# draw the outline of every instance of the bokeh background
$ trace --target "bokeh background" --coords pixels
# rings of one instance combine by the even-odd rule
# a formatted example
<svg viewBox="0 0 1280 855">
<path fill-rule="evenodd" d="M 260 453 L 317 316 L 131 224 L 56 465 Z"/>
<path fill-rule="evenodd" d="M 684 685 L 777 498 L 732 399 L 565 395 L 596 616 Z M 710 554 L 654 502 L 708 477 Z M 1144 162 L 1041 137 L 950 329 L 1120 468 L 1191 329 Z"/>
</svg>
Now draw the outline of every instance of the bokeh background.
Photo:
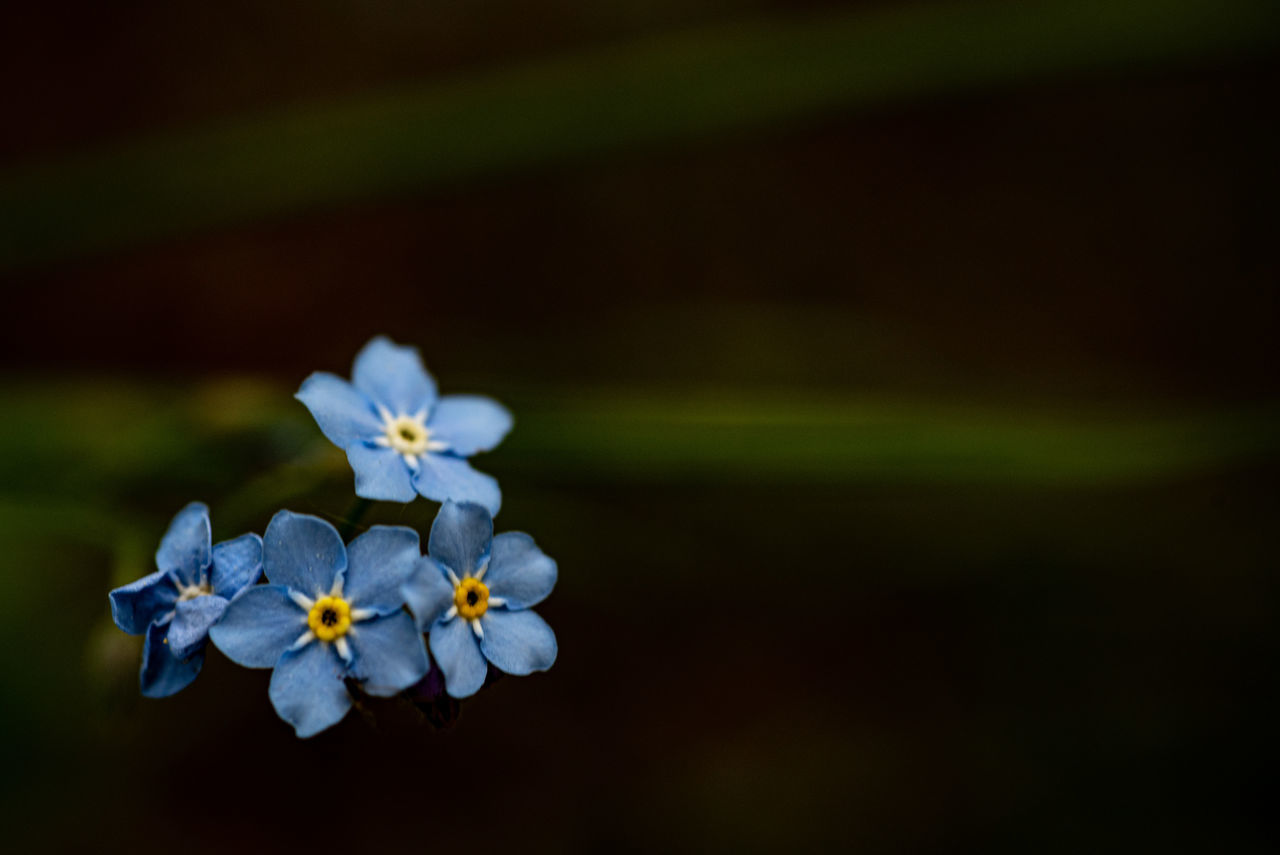
<svg viewBox="0 0 1280 855">
<path fill-rule="evenodd" d="M 563 0 L 11 4 L 0 37 L 0 264 L 6 325 L 0 341 L 0 738 L 5 839 L 29 851 L 281 851 L 299 846 L 561 851 L 1273 851 L 1278 629 L 1275 550 L 1280 413 L 1276 366 L 1277 8 L 1255 0 L 859 0 Z M 377 332 L 419 346 L 444 391 L 493 394 L 516 412 L 515 432 L 476 465 L 500 478 L 506 498 L 497 528 L 529 530 L 562 567 L 558 590 L 540 609 L 560 635 L 560 660 L 548 674 L 496 682 L 441 731 L 386 709 L 300 743 L 269 708 L 266 672 L 242 671 L 214 652 L 194 686 L 163 702 L 137 697 L 138 643 L 110 625 L 106 591 L 145 573 L 170 515 L 192 498 L 211 504 L 216 540 L 263 527 L 280 506 L 340 519 L 351 501 L 351 471 L 290 395 L 312 369 L 346 374 L 356 349 Z M 429 527 L 435 505 L 378 506 L 366 521 Z"/>
</svg>

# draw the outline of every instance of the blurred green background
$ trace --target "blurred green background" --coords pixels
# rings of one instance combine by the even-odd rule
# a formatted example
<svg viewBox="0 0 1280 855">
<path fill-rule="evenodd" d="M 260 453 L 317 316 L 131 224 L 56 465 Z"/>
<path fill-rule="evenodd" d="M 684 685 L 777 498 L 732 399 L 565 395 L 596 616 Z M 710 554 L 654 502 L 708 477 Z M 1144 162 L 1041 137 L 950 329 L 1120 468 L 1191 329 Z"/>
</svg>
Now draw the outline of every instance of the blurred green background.
<svg viewBox="0 0 1280 855">
<path fill-rule="evenodd" d="M 9 322 L 0 345 L 0 720 L 6 836 L 39 851 L 391 846 L 650 851 L 1272 851 L 1278 649 L 1274 540 L 1280 397 L 1276 368 L 1278 9 L 1253 0 L 827 2 L 823 0 L 354 2 L 21 6 L 0 36 L 5 104 L 0 141 L 0 262 Z M 561 565 L 560 585 L 540 611 L 559 633 L 561 658 L 548 674 L 498 681 L 439 732 L 392 708 L 300 743 L 269 708 L 266 672 L 242 671 L 214 652 L 194 686 L 162 702 L 136 695 L 139 643 L 110 624 L 106 591 L 145 573 L 170 515 L 193 498 L 210 503 L 216 540 L 263 527 L 279 507 L 341 519 L 351 501 L 351 470 L 290 395 L 312 369 L 347 373 L 353 353 L 376 332 L 419 346 L 444 392 L 490 393 L 515 411 L 515 432 L 476 464 L 504 485 L 498 530 L 528 530 Z M 378 505 L 366 520 L 429 527 L 435 504 Z"/>
</svg>

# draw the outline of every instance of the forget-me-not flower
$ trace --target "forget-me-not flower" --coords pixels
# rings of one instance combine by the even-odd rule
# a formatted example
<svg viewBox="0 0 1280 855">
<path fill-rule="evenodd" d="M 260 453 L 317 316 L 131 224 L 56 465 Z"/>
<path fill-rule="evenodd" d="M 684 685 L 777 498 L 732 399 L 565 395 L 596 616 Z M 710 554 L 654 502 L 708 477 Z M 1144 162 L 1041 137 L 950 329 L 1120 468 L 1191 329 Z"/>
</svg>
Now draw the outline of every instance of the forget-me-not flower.
<svg viewBox="0 0 1280 855">
<path fill-rule="evenodd" d="M 422 631 L 429 631 L 429 647 L 444 675 L 447 693 L 456 698 L 471 696 L 483 686 L 487 672 L 486 660 L 507 674 L 525 675 L 552 667 L 558 651 L 554 632 L 530 607 L 544 600 L 557 581 L 557 563 L 542 553 L 529 535 L 512 531 L 494 537 L 491 515 L 479 504 L 445 502 L 435 519 L 428 539 L 429 562 L 418 566 L 404 587 L 404 596 Z"/>
<path fill-rule="evenodd" d="M 205 656 L 205 641 L 210 628 L 222 615 L 236 596 L 257 582 L 262 571 L 262 540 L 255 534 L 247 534 L 212 546 L 208 508 L 199 502 L 189 504 L 175 516 L 155 555 L 158 571 L 109 593 L 113 619 L 125 633 L 146 635 L 140 677 L 142 695 L 161 698 L 173 694 L 190 684 L 200 672 Z"/>
<path fill-rule="evenodd" d="M 429 671 L 426 649 L 412 617 L 403 608 L 402 585 L 423 562 L 417 533 L 405 527 L 375 526 L 345 546 L 335 527 L 317 517 L 280 510 L 270 522 L 264 536 L 263 567 L 269 584 L 250 589 L 232 604 L 210 634 L 215 645 L 232 660 L 246 667 L 273 668 L 268 695 L 279 716 L 293 726 L 299 737 L 309 737 L 340 721 L 353 703 L 343 680 L 354 677 L 369 695 L 389 697 L 419 681 Z"/>
<path fill-rule="evenodd" d="M 316 371 L 305 380 L 295 396 L 308 407 L 326 437 L 346 452 L 355 474 L 355 493 L 368 499 L 410 502 L 418 493 L 431 500 L 477 501 L 496 515 L 502 498 L 496 479 L 472 469 L 466 458 L 495 447 L 512 427 L 511 413 L 493 400 L 480 396 L 454 395 L 437 398 L 436 384 L 425 369 L 417 350 L 379 336 L 371 340 L 356 357 L 350 383 L 332 374 Z"/>
</svg>

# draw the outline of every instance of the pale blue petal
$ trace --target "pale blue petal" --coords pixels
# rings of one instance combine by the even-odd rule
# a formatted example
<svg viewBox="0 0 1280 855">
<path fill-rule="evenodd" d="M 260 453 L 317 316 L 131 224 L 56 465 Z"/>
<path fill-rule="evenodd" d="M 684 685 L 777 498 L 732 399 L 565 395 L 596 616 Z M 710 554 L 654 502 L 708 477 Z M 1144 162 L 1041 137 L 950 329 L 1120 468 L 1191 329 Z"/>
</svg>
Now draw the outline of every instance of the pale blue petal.
<svg viewBox="0 0 1280 855">
<path fill-rule="evenodd" d="M 164 570 L 160 570 L 134 582 L 111 591 L 109 595 L 113 620 L 120 629 L 132 635 L 142 635 L 151 623 L 172 610 L 177 600 L 179 593 L 169 573 Z"/>
<path fill-rule="evenodd" d="M 408 606 L 416 619 L 418 628 L 424 632 L 453 605 L 454 587 L 446 577 L 444 571 L 434 559 L 424 558 L 416 567 L 413 573 L 403 587 L 402 592 Z"/>
<path fill-rule="evenodd" d="M 550 668 L 556 659 L 557 643 L 553 631 L 535 612 L 525 610 L 513 611 L 500 608 L 488 610 L 480 619 L 484 633 L 480 647 L 488 661 L 507 674 L 522 675 Z"/>
<path fill-rule="evenodd" d="M 557 564 L 537 547 L 532 537 L 522 532 L 508 532 L 497 535 L 493 541 L 488 570 L 483 580 L 488 587 L 491 596 L 503 598 L 510 609 L 528 608 L 541 601 L 552 591 L 557 579 Z"/>
<path fill-rule="evenodd" d="M 451 453 L 464 457 L 496 447 L 510 430 L 513 422 L 510 412 L 497 402 L 485 397 L 465 395 L 452 395 L 441 398 L 431 410 L 427 423 L 431 439 L 446 442 Z"/>
<path fill-rule="evenodd" d="M 344 580 L 343 596 L 356 608 L 370 608 L 385 612 L 399 609 L 405 603 L 401 588 L 422 559 L 419 537 L 416 531 L 407 527 L 378 525 L 371 528 L 347 545 L 348 567 Z"/>
<path fill-rule="evenodd" d="M 486 508 L 477 504 L 446 501 L 436 515 L 429 535 L 428 550 L 430 556 L 460 577 L 471 575 L 489 559 L 493 528 L 492 519 Z"/>
<path fill-rule="evenodd" d="M 444 675 L 448 694 L 456 698 L 468 697 L 476 692 L 483 686 L 487 673 L 487 665 L 479 645 L 468 622 L 458 617 L 448 621 L 435 624 L 431 629 L 429 639 L 431 652 Z"/>
<path fill-rule="evenodd" d="M 347 567 L 346 551 L 338 532 L 330 523 L 318 517 L 281 510 L 271 519 L 264 536 L 264 572 L 271 583 L 284 585 L 314 599 L 329 592 L 337 575 Z"/>
<path fill-rule="evenodd" d="M 429 667 L 423 636 L 416 627 L 413 618 L 401 609 L 389 615 L 354 624 L 348 636 L 354 659 L 352 670 L 354 676 L 361 681 L 363 690 L 373 696 L 388 697 L 416 683 L 426 675 Z"/>
<path fill-rule="evenodd" d="M 303 738 L 311 736 L 335 724 L 343 718 L 352 703 L 344 683 L 345 667 L 331 645 L 316 640 L 300 648 L 287 651 L 281 656 L 270 680 L 269 697 L 279 716 L 294 727 L 297 735 Z"/>
<path fill-rule="evenodd" d="M 315 372 L 304 381 L 294 397 L 309 409 L 325 437 L 342 449 L 354 443 L 383 434 L 382 422 L 369 398 L 345 380 L 326 372 Z"/>
<path fill-rule="evenodd" d="M 413 483 L 418 493 L 435 501 L 475 502 L 487 508 L 491 515 L 496 515 L 501 503 L 501 493 L 496 479 L 473 469 L 466 460 L 446 454 L 427 453 L 419 457 L 419 466 L 413 477 Z"/>
<path fill-rule="evenodd" d="M 355 387 L 369 397 L 376 404 L 380 404 L 390 410 L 393 415 L 412 415 L 421 410 L 429 409 L 436 399 L 436 387 L 434 381 L 427 372 L 416 348 L 396 345 L 384 336 L 377 336 L 364 346 L 355 359 L 352 376 Z"/>
<path fill-rule="evenodd" d="M 262 574 L 262 538 L 256 534 L 249 533 L 214 546 L 212 552 L 212 565 L 210 582 L 215 593 L 229 599 L 245 588 L 256 583 Z"/>
<path fill-rule="evenodd" d="M 165 640 L 170 624 L 165 621 L 151 624 L 147 631 L 140 674 L 140 684 L 141 694 L 147 697 L 158 698 L 170 696 L 184 688 L 194 680 L 200 671 L 206 656 L 202 647 L 184 660 L 173 656 Z"/>
<path fill-rule="evenodd" d="M 245 667 L 266 668 L 274 666 L 282 653 L 308 631 L 307 614 L 290 596 L 287 589 L 280 585 L 262 585 L 247 589 L 228 605 L 221 619 L 210 628 L 209 636 L 221 652 L 233 661 Z"/>
<path fill-rule="evenodd" d="M 213 595 L 205 595 L 178 602 L 168 635 L 169 648 L 173 655 L 179 658 L 185 658 L 191 655 L 197 647 L 202 646 L 212 625 L 222 616 L 228 605 L 228 601 L 221 596 Z"/>
<path fill-rule="evenodd" d="M 189 585 L 199 584 L 202 580 L 201 576 L 208 567 L 211 559 L 211 539 L 208 509 L 203 503 L 192 502 L 175 516 L 164 536 L 155 556 L 156 564 L 159 569 L 176 572 L 179 581 Z"/>
<path fill-rule="evenodd" d="M 347 448 L 347 456 L 355 475 L 355 494 L 363 498 L 385 501 L 410 502 L 418 496 L 413 484 L 411 473 L 402 455 L 392 449 L 358 443 Z"/>
</svg>

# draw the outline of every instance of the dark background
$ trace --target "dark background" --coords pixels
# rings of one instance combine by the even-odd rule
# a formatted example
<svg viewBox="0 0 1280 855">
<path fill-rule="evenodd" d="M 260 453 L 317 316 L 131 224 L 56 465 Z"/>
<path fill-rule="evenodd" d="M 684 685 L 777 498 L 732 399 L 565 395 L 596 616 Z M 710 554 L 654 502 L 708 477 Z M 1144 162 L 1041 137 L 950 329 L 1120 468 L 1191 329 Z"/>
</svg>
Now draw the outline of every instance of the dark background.
<svg viewBox="0 0 1280 855">
<path fill-rule="evenodd" d="M 38 850 L 179 851 L 454 847 L 550 850 L 1271 851 L 1277 702 L 1275 541 L 1280 403 L 1276 366 L 1276 13 L 1260 2 L 788 2 L 773 0 L 326 3 L 25 4 L 8 10 L 0 39 L 0 274 L 6 296 L 0 356 L 0 736 L 5 837 Z M 355 351 L 377 332 L 419 346 L 444 392 L 478 391 L 506 402 L 518 424 L 501 448 L 474 461 L 504 485 L 497 530 L 528 530 L 561 565 L 559 587 L 539 609 L 559 634 L 560 658 L 550 673 L 501 680 L 465 704 L 455 725 L 438 731 L 391 704 L 302 743 L 273 715 L 264 672 L 242 671 L 213 651 L 198 682 L 170 700 L 137 697 L 138 644 L 109 623 L 106 591 L 144 574 L 170 515 L 192 498 L 210 503 L 216 540 L 262 528 L 280 506 L 342 519 L 351 500 L 351 470 L 290 395 L 312 369 L 346 374 Z M 366 521 L 429 527 L 435 504 L 379 505 Z"/>
</svg>

